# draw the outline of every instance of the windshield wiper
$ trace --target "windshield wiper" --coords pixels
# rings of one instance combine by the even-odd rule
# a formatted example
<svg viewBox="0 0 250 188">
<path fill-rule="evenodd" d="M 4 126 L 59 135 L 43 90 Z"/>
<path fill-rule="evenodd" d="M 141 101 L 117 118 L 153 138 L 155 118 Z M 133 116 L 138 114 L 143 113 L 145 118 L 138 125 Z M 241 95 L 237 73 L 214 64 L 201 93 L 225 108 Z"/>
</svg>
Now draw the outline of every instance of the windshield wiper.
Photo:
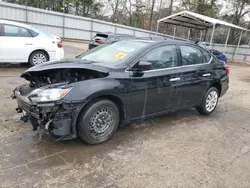
<svg viewBox="0 0 250 188">
<path fill-rule="evenodd" d="M 93 64 L 96 63 L 101 63 L 103 62 L 92 61 L 94 60 L 81 59 L 83 61 L 87 61 L 89 65 L 90 64 L 93 63 Z"/>
</svg>

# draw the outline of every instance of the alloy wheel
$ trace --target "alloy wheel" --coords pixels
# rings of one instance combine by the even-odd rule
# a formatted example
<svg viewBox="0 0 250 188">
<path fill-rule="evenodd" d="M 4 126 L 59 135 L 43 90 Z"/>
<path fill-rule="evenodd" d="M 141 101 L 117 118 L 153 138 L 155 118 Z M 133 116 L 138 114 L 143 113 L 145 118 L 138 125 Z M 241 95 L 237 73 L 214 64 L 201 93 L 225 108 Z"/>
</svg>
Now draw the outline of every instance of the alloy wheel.
<svg viewBox="0 0 250 188">
<path fill-rule="evenodd" d="M 34 55 L 32 59 L 34 65 L 37 65 L 43 63 L 47 61 L 47 59 L 45 55 L 41 53 L 38 53 Z"/>
<path fill-rule="evenodd" d="M 215 91 L 213 91 L 209 93 L 206 100 L 206 109 L 208 112 L 212 112 L 215 108 L 217 104 L 218 100 L 218 93 Z"/>
</svg>

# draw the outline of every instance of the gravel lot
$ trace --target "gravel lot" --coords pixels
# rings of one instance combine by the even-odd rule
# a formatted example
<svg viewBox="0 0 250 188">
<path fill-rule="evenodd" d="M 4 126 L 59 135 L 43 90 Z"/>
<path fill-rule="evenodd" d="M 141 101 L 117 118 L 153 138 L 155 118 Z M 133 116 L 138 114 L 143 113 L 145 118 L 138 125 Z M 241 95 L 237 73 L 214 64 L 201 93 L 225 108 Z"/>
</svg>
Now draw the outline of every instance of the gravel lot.
<svg viewBox="0 0 250 188">
<path fill-rule="evenodd" d="M 37 132 L 33 132 L 29 124 L 22 123 L 19 119 L 19 114 L 15 113 L 16 102 L 10 98 L 11 93 L 15 86 L 26 82 L 18 77 L 28 67 L 16 67 L 0 68 L 0 119 L 0 187 L 79 187 L 167 187 L 173 187 L 184 188 L 195 187 L 199 188 L 204 187 L 218 188 L 225 187 L 250 188 L 250 96 L 250 66 L 245 64 L 238 65 L 234 64 L 231 68 L 230 79 L 230 88 L 227 94 L 220 99 L 218 107 L 211 116 L 201 116 L 194 109 L 190 109 L 170 114 L 120 129 L 115 134 L 110 141 L 100 145 L 94 146 L 85 145 L 79 140 L 56 142 L 52 140 L 45 135 L 41 135 Z M 65 47 L 67 57 L 73 57 L 86 48 L 83 44 L 80 49 L 68 43 Z"/>
</svg>

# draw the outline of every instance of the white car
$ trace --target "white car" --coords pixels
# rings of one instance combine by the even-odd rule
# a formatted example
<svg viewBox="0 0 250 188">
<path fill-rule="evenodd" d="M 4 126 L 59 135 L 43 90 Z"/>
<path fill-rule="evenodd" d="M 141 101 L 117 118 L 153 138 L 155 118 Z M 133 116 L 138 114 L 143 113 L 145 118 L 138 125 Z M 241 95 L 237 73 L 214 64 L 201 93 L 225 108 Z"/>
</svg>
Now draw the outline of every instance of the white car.
<svg viewBox="0 0 250 188">
<path fill-rule="evenodd" d="M 47 61 L 54 60 L 58 60 L 64 58 L 64 51 L 62 46 L 62 42 L 60 38 L 56 36 L 50 35 L 36 29 L 31 26 L 15 22 L 0 19 L 0 63 L 2 62 L 12 63 L 16 63 L 29 62 L 33 66 Z"/>
</svg>

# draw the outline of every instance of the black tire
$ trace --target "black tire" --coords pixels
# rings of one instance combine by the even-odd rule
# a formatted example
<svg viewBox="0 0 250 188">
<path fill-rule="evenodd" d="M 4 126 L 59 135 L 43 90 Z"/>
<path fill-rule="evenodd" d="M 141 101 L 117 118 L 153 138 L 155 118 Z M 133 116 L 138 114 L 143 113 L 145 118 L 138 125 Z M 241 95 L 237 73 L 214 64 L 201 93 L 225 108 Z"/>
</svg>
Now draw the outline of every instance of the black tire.
<svg viewBox="0 0 250 188">
<path fill-rule="evenodd" d="M 33 66 L 49 61 L 49 57 L 48 56 L 45 52 L 41 51 L 36 51 L 32 53 L 29 58 L 29 62 L 31 66 Z M 36 57 L 40 57 L 40 62 L 38 58 L 37 62 L 34 58 Z"/>
<path fill-rule="evenodd" d="M 93 145 L 102 143 L 108 140 L 118 128 L 119 120 L 119 111 L 116 105 L 112 101 L 108 100 L 98 100 L 100 101 L 95 101 L 90 104 L 83 110 L 78 119 L 77 126 L 77 130 L 78 136 L 80 139 L 86 143 Z M 107 122 L 109 119 L 111 121 L 109 125 L 109 127 Z M 105 128 L 105 131 L 101 130 Z M 104 125 L 99 125 L 101 124 L 106 124 Z M 104 131 L 101 133 L 99 132 Z"/>
<path fill-rule="evenodd" d="M 217 89 L 218 88 L 212 87 L 209 89 L 208 90 L 204 96 L 204 97 L 200 106 L 196 107 L 196 109 L 200 114 L 204 115 L 208 115 L 212 113 L 216 108 L 218 103 L 219 95 L 219 93 Z M 214 93 L 215 91 L 217 95 L 217 100 L 215 101 L 214 99 L 214 102 L 212 106 L 211 105 L 211 109 L 207 107 L 206 108 L 207 102 L 207 100 L 210 94 Z"/>
</svg>

